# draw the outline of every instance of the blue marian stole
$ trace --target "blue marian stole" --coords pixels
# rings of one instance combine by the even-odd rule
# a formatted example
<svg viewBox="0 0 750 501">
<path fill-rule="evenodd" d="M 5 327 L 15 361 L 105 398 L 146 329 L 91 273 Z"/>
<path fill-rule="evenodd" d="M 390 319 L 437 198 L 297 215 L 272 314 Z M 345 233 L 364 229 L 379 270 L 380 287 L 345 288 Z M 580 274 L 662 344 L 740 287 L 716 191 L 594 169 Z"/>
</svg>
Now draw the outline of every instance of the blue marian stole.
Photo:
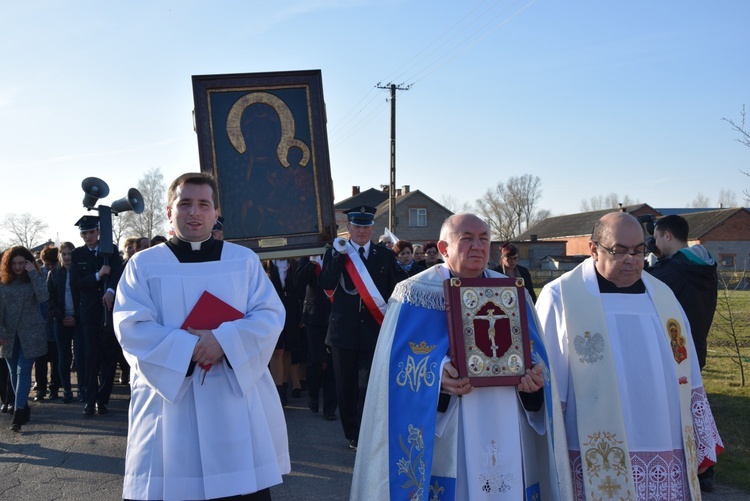
<svg viewBox="0 0 750 501">
<path fill-rule="evenodd" d="M 447 322 L 442 291 L 438 294 L 421 288 L 425 285 L 418 282 L 403 296 L 390 355 L 390 369 L 388 385 L 388 417 L 389 477 L 390 499 L 441 500 L 455 500 L 456 490 L 455 471 L 453 477 L 432 475 L 437 413 L 442 362 L 449 349 Z M 543 363 L 546 388 L 551 388 L 548 358 L 537 325 L 535 312 L 529 301 L 527 308 L 533 363 Z M 551 392 L 545 391 L 545 416 L 547 420 L 547 438 L 552 446 L 552 411 Z M 539 485 L 536 483 L 526 488 L 527 500 L 539 495 Z"/>
<path fill-rule="evenodd" d="M 394 338 L 391 351 L 389 385 L 389 452 L 390 498 L 423 500 L 428 499 L 455 499 L 455 478 L 431 477 L 438 401 L 440 388 L 440 374 L 443 359 L 449 348 L 446 314 L 444 309 L 431 309 L 415 306 L 405 301 L 401 306 L 397 326 L 397 334 Z"/>
</svg>

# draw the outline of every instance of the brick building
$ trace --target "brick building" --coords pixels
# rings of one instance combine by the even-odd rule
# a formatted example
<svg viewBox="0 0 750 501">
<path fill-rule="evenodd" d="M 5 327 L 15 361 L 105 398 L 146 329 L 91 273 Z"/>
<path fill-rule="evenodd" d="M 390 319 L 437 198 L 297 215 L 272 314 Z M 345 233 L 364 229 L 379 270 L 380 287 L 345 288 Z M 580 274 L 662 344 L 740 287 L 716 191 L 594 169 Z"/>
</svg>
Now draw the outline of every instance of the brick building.
<svg viewBox="0 0 750 501">
<path fill-rule="evenodd" d="M 396 191 L 394 222 L 394 227 L 388 229 L 400 239 L 409 241 L 413 243 L 423 243 L 427 241 L 438 241 L 440 228 L 445 219 L 454 213 L 452 212 L 419 190 L 411 190 L 409 184 Z M 352 196 L 334 205 L 335 209 L 339 235 L 346 234 L 346 218 L 344 211 L 364 205 L 368 205 L 377 208 L 373 233 L 373 240 L 377 241 L 378 237 L 383 234 L 389 222 L 389 200 L 387 187 L 382 190 L 371 189 L 364 191 L 355 186 L 352 191 Z"/>
<path fill-rule="evenodd" d="M 718 262 L 720 270 L 743 270 L 750 269 L 750 211 L 745 208 L 721 209 L 655 209 L 647 204 L 637 204 L 619 209 L 635 216 L 652 215 L 657 219 L 668 214 L 678 214 L 685 218 L 690 228 L 688 245 L 701 244 L 705 246 Z M 541 267 L 542 259 L 548 256 L 581 256 L 590 254 L 588 244 L 594 223 L 605 214 L 613 211 L 612 209 L 602 210 L 547 218 L 521 234 L 516 244 L 523 260 L 525 254 L 530 268 L 537 269 Z M 531 252 L 539 242 L 564 243 L 564 248 L 538 248 Z M 550 251 L 547 255 L 540 255 L 539 251 L 543 252 Z"/>
<path fill-rule="evenodd" d="M 543 255 L 536 254 L 529 261 L 529 268 L 540 268 L 541 260 L 548 255 L 557 256 L 576 256 L 589 254 L 589 248 L 588 244 L 594 224 L 604 215 L 618 209 L 606 209 L 581 213 L 546 218 L 521 234 L 517 239 L 524 247 L 539 242 L 552 242 L 565 243 L 560 254 L 551 253 Z M 647 204 L 637 204 L 629 206 L 620 206 L 620 211 L 627 212 L 637 217 L 643 215 L 653 215 L 657 217 L 662 216 L 659 212 Z"/>
</svg>

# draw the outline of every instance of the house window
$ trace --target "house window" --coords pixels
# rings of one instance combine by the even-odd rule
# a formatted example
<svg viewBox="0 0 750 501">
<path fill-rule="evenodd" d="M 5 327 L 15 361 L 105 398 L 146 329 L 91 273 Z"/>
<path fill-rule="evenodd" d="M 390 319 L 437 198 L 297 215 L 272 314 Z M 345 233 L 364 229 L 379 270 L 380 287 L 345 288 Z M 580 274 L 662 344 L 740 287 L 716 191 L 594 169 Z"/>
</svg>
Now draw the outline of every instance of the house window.
<svg viewBox="0 0 750 501">
<path fill-rule="evenodd" d="M 720 254 L 719 257 L 719 264 L 724 267 L 734 267 L 735 265 L 735 255 L 733 254 Z"/>
<path fill-rule="evenodd" d="M 418 208 L 416 209 L 409 209 L 409 227 L 427 227 L 427 212 L 426 208 Z"/>
</svg>

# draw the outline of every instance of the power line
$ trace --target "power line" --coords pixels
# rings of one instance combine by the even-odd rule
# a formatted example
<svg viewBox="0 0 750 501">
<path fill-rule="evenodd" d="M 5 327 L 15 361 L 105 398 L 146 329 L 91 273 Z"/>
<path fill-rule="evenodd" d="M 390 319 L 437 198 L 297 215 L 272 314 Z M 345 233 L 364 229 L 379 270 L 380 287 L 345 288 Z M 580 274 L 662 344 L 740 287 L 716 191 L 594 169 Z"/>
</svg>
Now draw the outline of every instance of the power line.
<svg viewBox="0 0 750 501">
<path fill-rule="evenodd" d="M 499 14 L 480 28 L 464 39 L 451 50 L 456 50 L 462 45 L 468 43 L 475 36 L 480 36 L 468 46 L 452 55 L 448 54 L 441 56 L 447 58 L 443 62 L 439 64 L 440 59 L 436 60 L 433 65 L 437 64 L 435 68 L 429 71 L 429 67 L 423 70 L 424 76 L 419 77 L 420 73 L 413 77 L 414 84 L 423 80 L 447 64 L 461 56 L 473 47 L 494 33 L 532 5 L 537 0 L 529 0 L 527 4 L 523 6 L 509 17 L 502 20 L 487 32 L 479 35 L 481 30 L 504 14 L 509 8 L 505 11 Z"/>
<path fill-rule="evenodd" d="M 460 19 L 414 56 L 405 63 L 395 70 L 398 71 L 407 66 L 419 56 L 436 44 L 441 39 L 445 37 L 450 33 L 482 6 L 487 0 L 482 0 L 479 4 Z M 436 49 L 430 52 L 427 56 L 432 54 L 477 21 L 477 18 L 461 29 L 455 34 L 450 37 Z M 402 79 L 405 71 L 389 79 L 390 81 Z M 426 57 L 424 57 L 410 66 L 412 68 L 426 59 Z M 492 8 L 491 6 L 480 13 L 480 16 Z M 495 5 L 503 0 L 496 0 Z"/>
<path fill-rule="evenodd" d="M 377 97 L 377 93 L 374 92 L 375 87 L 372 87 L 365 95 L 341 120 L 338 124 L 336 124 L 332 130 L 333 131 L 340 129 L 347 125 L 366 109 L 373 100 Z M 371 94 L 373 94 L 369 101 L 367 102 L 363 108 L 359 109 L 358 108 L 363 101 Z"/>
<path fill-rule="evenodd" d="M 396 76 L 388 81 L 412 81 L 409 87 L 424 80 L 449 63 L 466 53 L 473 47 L 505 25 L 536 2 L 536 0 L 516 0 L 486 21 L 487 15 L 496 9 L 504 0 L 498 0 L 487 6 L 487 0 L 483 0 L 441 34 L 407 61 L 395 70 Z M 377 106 L 375 89 L 379 88 L 380 82 L 366 93 L 354 107 L 331 129 L 330 133 L 338 136 L 332 145 L 332 149 L 342 145 L 383 112 L 384 108 Z M 484 22 L 457 43 L 450 43 L 483 20 Z M 527 2 L 518 9 L 512 12 L 521 2 Z M 408 74 L 408 78 L 400 78 Z M 510 12 L 510 16 L 505 17 Z"/>
<path fill-rule="evenodd" d="M 478 5 L 471 10 L 434 40 L 405 63 L 400 66 L 396 71 L 406 68 L 407 72 L 415 66 L 409 64 L 416 59 L 463 23 L 467 19 L 473 15 L 488 0 L 481 0 Z M 368 97 L 377 86 L 377 85 L 369 90 L 361 100 L 332 128 L 330 132 L 335 134 L 340 130 L 346 128 L 348 124 L 358 116 L 364 113 L 368 106 L 372 105 L 373 99 L 372 97 L 363 108 L 358 109 L 359 105 Z M 337 140 L 333 147 L 336 147 L 345 142 L 350 137 L 360 130 L 381 113 L 369 113 L 364 116 L 370 119 L 365 120 L 361 120 L 342 134 L 344 137 Z M 466 26 L 462 28 L 454 35 L 447 40 L 449 41 L 473 24 L 477 22 L 478 18 L 484 14 L 494 6 L 503 0 L 497 0 L 493 5 L 484 10 L 472 21 Z M 397 77 L 387 79 L 391 81 L 397 80 Z M 422 57 L 420 61 L 424 61 L 427 58 Z M 416 64 L 420 64 L 419 60 Z M 446 41 L 441 46 L 445 45 Z"/>
</svg>

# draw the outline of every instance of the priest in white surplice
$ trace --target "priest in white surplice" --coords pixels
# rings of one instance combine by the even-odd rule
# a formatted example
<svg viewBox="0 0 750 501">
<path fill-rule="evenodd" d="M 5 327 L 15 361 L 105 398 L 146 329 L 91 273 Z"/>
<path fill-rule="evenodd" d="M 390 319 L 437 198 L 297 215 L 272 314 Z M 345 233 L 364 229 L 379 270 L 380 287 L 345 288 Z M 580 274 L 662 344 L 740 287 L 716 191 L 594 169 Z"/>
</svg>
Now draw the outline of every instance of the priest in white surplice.
<svg viewBox="0 0 750 501">
<path fill-rule="evenodd" d="M 199 500 L 225 498 L 255 500 L 270 500 L 269 487 L 282 482 L 282 475 L 291 471 L 284 415 L 275 386 L 267 367 L 284 323 L 284 309 L 257 256 L 247 248 L 212 238 L 210 233 L 217 219 L 215 179 L 203 173 L 191 173 L 178 177 L 169 188 L 167 213 L 176 235 L 167 242 L 137 253 L 128 263 L 118 288 L 114 317 L 116 332 L 132 371 L 130 411 L 123 498 L 135 500 Z M 212 330 L 182 330 L 181 326 L 205 290 L 244 314 L 239 320 L 227 321 Z"/>
<path fill-rule="evenodd" d="M 596 224 L 589 244 L 591 257 L 573 270 L 545 286 L 536 304 L 546 339 L 551 363 L 559 382 L 577 499 L 688 500 L 700 499 L 697 474 L 715 462 L 723 448 L 704 390 L 689 325 L 682 309 L 669 288 L 642 270 L 645 250 L 643 229 L 637 220 L 629 214 L 617 212 L 605 215 Z"/>
<path fill-rule="evenodd" d="M 490 230 L 485 222 L 472 214 L 456 214 L 443 223 L 438 249 L 446 261 L 398 284 L 390 300 L 380 333 L 371 373 L 360 432 L 351 493 L 351 500 L 470 500 L 568 500 L 573 495 L 561 411 L 546 360 L 546 355 L 531 301 L 527 294 L 527 311 L 535 367 L 528 369 L 519 386 L 472 388 L 468 378 L 460 378 L 447 356 L 449 345 L 443 282 L 451 276 L 462 278 L 499 277 L 505 276 L 486 269 L 490 246 Z M 553 429 L 555 415 L 560 419 Z"/>
</svg>

